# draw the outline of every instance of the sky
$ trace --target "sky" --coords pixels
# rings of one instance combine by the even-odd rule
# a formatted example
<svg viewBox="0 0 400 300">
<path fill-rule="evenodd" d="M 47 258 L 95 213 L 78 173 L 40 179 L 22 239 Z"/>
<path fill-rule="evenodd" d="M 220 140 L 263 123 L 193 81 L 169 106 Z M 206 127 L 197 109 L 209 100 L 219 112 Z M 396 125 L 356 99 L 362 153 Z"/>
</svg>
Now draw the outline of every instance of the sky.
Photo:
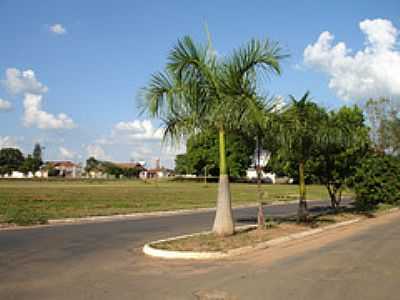
<svg viewBox="0 0 400 300">
<path fill-rule="evenodd" d="M 77 1 L 38 1 L 0 0 L 0 147 L 18 147 L 25 153 L 30 153 L 36 141 L 43 145 L 45 160 L 71 160 L 84 163 L 89 156 L 111 161 L 146 161 L 148 166 L 154 166 L 157 157 L 165 167 L 173 167 L 175 155 L 185 150 L 180 146 L 171 147 L 163 144 L 160 122 L 140 113 L 137 98 L 139 90 L 147 84 L 153 72 L 163 71 L 169 51 L 183 35 L 189 35 L 199 42 L 206 42 L 205 23 L 209 27 L 215 49 L 221 58 L 252 38 L 269 39 L 278 42 L 289 56 L 282 62 L 282 76 L 272 76 L 263 83 L 263 90 L 270 95 L 286 97 L 291 94 L 299 98 L 309 89 L 314 101 L 332 110 L 343 105 L 361 104 L 370 97 L 386 96 L 395 99 L 400 99 L 400 1 L 234 1 L 173 1 Z"/>
</svg>

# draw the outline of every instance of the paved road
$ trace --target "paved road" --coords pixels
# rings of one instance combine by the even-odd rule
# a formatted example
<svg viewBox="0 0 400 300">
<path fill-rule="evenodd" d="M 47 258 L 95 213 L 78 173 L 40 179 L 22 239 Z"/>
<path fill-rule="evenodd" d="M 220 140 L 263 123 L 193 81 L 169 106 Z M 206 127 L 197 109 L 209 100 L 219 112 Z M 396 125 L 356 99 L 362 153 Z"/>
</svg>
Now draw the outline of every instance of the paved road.
<svg viewBox="0 0 400 300">
<path fill-rule="evenodd" d="M 398 219 L 320 248 L 278 259 L 272 263 L 264 261 L 265 253 L 260 254 L 253 261 L 240 258 L 229 261 L 195 263 L 178 261 L 166 261 L 145 257 L 141 252 L 141 247 L 147 240 L 208 229 L 213 219 L 213 213 L 197 213 L 195 214 L 110 222 L 37 228 L 33 229 L 0 232 L 0 299 L 194 299 L 214 293 L 226 293 L 237 299 L 398 299 L 400 294 L 400 266 L 398 253 L 400 249 L 400 223 Z M 267 213 L 276 215 L 296 212 L 296 205 L 267 207 Z M 255 208 L 235 210 L 236 218 L 243 221 L 253 218 L 256 212 Z"/>
</svg>

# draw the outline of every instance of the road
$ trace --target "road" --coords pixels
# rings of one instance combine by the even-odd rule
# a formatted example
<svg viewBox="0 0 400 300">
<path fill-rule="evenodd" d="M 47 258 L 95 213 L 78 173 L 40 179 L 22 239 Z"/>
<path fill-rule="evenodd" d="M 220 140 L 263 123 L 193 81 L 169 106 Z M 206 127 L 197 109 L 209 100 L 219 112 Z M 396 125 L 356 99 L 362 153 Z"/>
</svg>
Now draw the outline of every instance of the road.
<svg viewBox="0 0 400 300">
<path fill-rule="evenodd" d="M 212 221 L 213 213 L 196 213 L 187 215 L 158 217 L 130 220 L 25 229 L 0 232 L 0 299 L 218 299 L 269 299 L 387 299 L 398 299 L 400 275 L 399 253 L 400 247 L 400 222 L 398 218 L 352 235 L 325 244 L 319 242 L 309 249 L 295 245 L 256 253 L 250 257 L 214 262 L 167 261 L 146 257 L 141 252 L 142 245 L 150 240 L 208 229 Z M 296 205 L 268 206 L 265 213 L 273 215 L 295 213 Z M 243 222 L 255 218 L 256 208 L 235 209 L 235 218 Z"/>
</svg>

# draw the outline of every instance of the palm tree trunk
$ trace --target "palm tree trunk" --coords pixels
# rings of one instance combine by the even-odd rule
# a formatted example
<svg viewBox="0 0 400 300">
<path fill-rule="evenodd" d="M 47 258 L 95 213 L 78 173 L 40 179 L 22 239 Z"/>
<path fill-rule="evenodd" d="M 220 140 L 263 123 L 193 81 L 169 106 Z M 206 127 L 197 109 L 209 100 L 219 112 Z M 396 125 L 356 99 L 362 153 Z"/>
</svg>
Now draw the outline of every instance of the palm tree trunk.
<svg viewBox="0 0 400 300">
<path fill-rule="evenodd" d="M 234 223 L 232 214 L 231 201 L 231 197 L 229 183 L 229 178 L 227 172 L 226 156 L 225 145 L 225 133 L 223 127 L 219 131 L 219 149 L 220 159 L 219 163 L 220 171 L 218 191 L 218 196 L 217 203 L 216 214 L 213 227 L 213 231 L 216 235 L 221 236 L 226 236 L 233 235 L 234 231 Z"/>
<path fill-rule="evenodd" d="M 258 207 L 257 222 L 258 228 L 263 228 L 265 225 L 265 218 L 263 204 L 262 199 L 263 201 L 263 193 L 261 187 L 261 166 L 260 162 L 261 158 L 261 150 L 259 137 L 257 135 L 257 164 L 256 168 L 257 172 L 257 188 L 259 205 Z"/>
<path fill-rule="evenodd" d="M 300 195 L 298 213 L 298 222 L 303 222 L 307 220 L 308 211 L 307 207 L 306 196 L 306 188 L 304 174 L 304 161 L 299 162 L 299 193 Z"/>
</svg>

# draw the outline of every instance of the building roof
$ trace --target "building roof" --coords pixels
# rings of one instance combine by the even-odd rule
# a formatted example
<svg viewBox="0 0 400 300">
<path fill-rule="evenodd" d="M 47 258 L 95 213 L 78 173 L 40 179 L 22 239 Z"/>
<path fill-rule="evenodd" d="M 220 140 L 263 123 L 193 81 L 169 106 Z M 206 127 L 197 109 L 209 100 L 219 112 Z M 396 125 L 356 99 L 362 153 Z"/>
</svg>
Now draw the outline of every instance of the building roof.
<svg viewBox="0 0 400 300">
<path fill-rule="evenodd" d="M 79 167 L 79 165 L 74 163 L 75 162 L 69 161 L 47 161 L 46 164 L 50 164 L 54 166 L 55 167 L 64 167 L 66 168 Z"/>
<path fill-rule="evenodd" d="M 113 163 L 115 162 L 111 163 L 114 164 L 114 165 L 119 167 L 123 169 L 135 168 L 139 168 L 143 169 L 145 167 L 139 163 L 131 162 Z"/>
</svg>

